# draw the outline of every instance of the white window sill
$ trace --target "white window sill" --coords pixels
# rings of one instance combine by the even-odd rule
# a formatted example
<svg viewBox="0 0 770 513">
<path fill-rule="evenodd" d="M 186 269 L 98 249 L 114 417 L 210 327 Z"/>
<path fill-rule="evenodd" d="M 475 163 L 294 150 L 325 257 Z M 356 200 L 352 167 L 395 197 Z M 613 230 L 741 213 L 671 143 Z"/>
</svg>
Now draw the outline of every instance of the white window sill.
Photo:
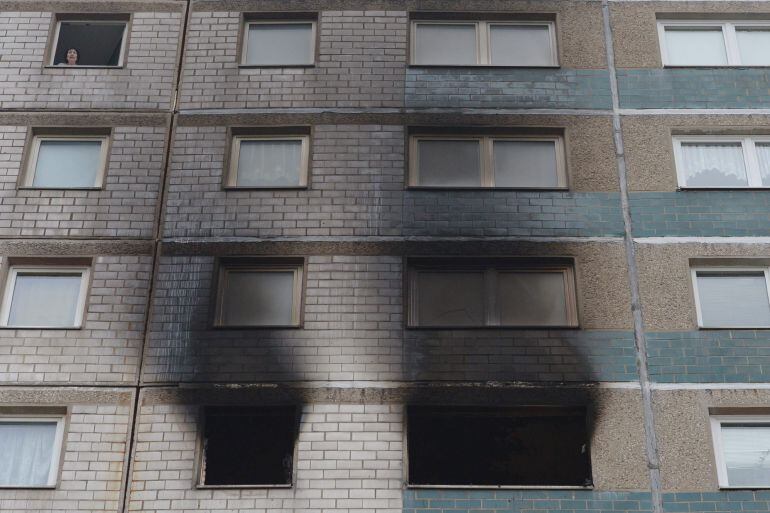
<svg viewBox="0 0 770 513">
<path fill-rule="evenodd" d="M 407 489 L 479 489 L 500 490 L 498 489 L 509 490 L 592 490 L 594 486 L 564 486 L 554 485 L 550 486 L 546 485 L 464 485 L 424 485 L 406 484 Z"/>
<path fill-rule="evenodd" d="M 255 484 L 253 485 L 196 485 L 196 489 L 265 489 L 291 489 L 293 485 L 289 484 Z"/>
</svg>

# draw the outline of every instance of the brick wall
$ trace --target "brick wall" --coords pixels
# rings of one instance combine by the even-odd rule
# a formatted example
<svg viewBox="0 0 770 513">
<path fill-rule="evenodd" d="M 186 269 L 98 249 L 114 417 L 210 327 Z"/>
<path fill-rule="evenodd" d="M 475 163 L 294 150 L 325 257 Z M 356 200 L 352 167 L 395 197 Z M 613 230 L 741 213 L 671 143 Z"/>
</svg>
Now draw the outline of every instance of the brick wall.
<svg viewBox="0 0 770 513">
<path fill-rule="evenodd" d="M 132 16 L 124 67 L 112 69 L 65 67 L 44 67 L 53 14 L 49 12 L 0 12 L 0 47 L 4 48 L 0 62 L 0 109 L 170 109 L 173 96 L 177 51 L 183 16 L 179 11 L 184 4 L 176 3 L 175 12 L 135 12 Z"/>
<path fill-rule="evenodd" d="M 20 175 L 26 172 L 23 161 L 25 140 L 29 129 L 25 126 L 0 126 L 0 151 L 4 155 L 0 160 L 0 237 L 100 237 L 149 238 L 153 237 L 163 172 L 166 132 L 165 126 L 117 126 L 112 129 L 107 168 L 102 188 L 97 190 L 33 189 L 19 189 Z"/>
<path fill-rule="evenodd" d="M 322 11 L 318 23 L 317 61 L 314 67 L 298 68 L 239 68 L 238 55 L 239 33 L 241 29 L 241 13 L 197 11 L 192 14 L 188 32 L 188 42 L 180 98 L 180 109 L 229 108 L 340 107 L 399 107 L 403 105 L 404 77 L 406 58 L 407 19 L 405 11 Z"/>
</svg>

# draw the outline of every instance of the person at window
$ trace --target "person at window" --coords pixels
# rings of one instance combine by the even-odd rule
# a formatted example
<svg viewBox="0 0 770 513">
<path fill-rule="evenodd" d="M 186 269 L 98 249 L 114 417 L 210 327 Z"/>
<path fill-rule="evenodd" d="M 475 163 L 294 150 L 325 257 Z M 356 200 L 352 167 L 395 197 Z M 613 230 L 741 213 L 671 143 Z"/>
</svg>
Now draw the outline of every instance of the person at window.
<svg viewBox="0 0 770 513">
<path fill-rule="evenodd" d="M 67 49 L 65 56 L 65 61 L 59 64 L 64 65 L 68 65 L 70 66 L 77 65 L 79 60 L 79 50 L 74 47 Z"/>
</svg>

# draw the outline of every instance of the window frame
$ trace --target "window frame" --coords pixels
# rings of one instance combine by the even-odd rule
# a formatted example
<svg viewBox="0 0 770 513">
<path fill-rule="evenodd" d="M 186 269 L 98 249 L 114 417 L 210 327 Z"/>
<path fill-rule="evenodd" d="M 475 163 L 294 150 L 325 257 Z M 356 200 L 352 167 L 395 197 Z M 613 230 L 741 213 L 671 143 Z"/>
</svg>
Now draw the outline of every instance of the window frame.
<svg viewBox="0 0 770 513">
<path fill-rule="evenodd" d="M 298 328 L 302 327 L 303 315 L 305 263 L 301 261 L 281 263 L 272 261 L 263 263 L 251 260 L 247 262 L 232 262 L 220 263 L 217 275 L 216 298 L 214 315 L 212 324 L 215 329 L 257 329 Z M 292 303 L 291 324 L 262 324 L 232 325 L 223 323 L 223 318 L 226 288 L 226 274 L 233 272 L 293 272 Z"/>
<path fill-rule="evenodd" d="M 558 51 L 558 45 L 555 20 L 494 20 L 412 19 L 410 23 L 410 39 L 409 66 L 441 67 L 480 67 L 523 68 L 556 68 L 560 67 Z M 474 25 L 476 34 L 476 64 L 441 64 L 417 63 L 417 25 Z M 547 26 L 549 34 L 551 63 L 547 64 L 535 65 L 497 65 L 491 63 L 491 26 Z"/>
<path fill-rule="evenodd" d="M 561 262 L 547 263 L 518 262 L 513 259 L 509 260 L 505 259 L 496 261 L 492 259 L 479 261 L 469 257 L 459 259 L 442 257 L 432 258 L 421 257 L 407 261 L 407 269 L 406 328 L 415 329 L 571 329 L 580 327 L 577 294 L 576 276 L 574 263 Z M 417 277 L 420 272 L 441 273 L 448 274 L 468 271 L 484 272 L 482 292 L 484 296 L 483 312 L 486 323 L 479 325 L 423 325 L 419 323 L 419 298 Z M 498 303 L 499 289 L 497 275 L 507 272 L 545 272 L 562 273 L 564 281 L 566 317 L 567 323 L 563 325 L 519 324 L 501 324 L 502 313 Z"/>
<path fill-rule="evenodd" d="M 49 265 L 11 265 L 7 275 L 0 310 L 0 328 L 15 329 L 35 329 L 48 330 L 81 329 L 84 324 L 84 317 L 90 280 L 90 267 L 84 266 Z M 47 274 L 80 275 L 81 280 L 75 312 L 75 317 L 73 325 L 62 326 L 14 325 L 9 325 L 10 310 L 17 278 L 19 274 Z"/>
<path fill-rule="evenodd" d="M 409 136 L 408 187 L 418 189 L 483 189 L 506 190 L 568 190 L 567 170 L 564 137 L 560 135 L 487 135 L 439 134 L 422 133 Z M 494 160 L 494 145 L 496 141 L 513 142 L 554 142 L 557 185 L 556 187 L 497 187 L 495 183 Z M 419 142 L 424 141 L 468 141 L 474 140 L 479 142 L 481 180 L 479 185 L 467 186 L 437 185 L 423 185 L 419 183 Z"/>
<path fill-rule="evenodd" d="M 693 289 L 697 320 L 698 329 L 766 329 L 770 328 L 770 324 L 763 326 L 758 325 L 750 326 L 723 326 L 705 325 L 703 320 L 702 313 L 701 302 L 698 283 L 698 272 L 704 272 L 721 273 L 738 275 L 742 274 L 751 273 L 757 274 L 762 272 L 764 276 L 767 293 L 770 301 L 770 267 L 764 266 L 701 266 L 691 267 L 691 277 Z"/>
<path fill-rule="evenodd" d="M 79 68 L 94 69 L 119 69 L 125 67 L 125 59 L 127 52 L 128 35 L 131 22 L 131 17 L 127 20 L 109 19 L 90 19 L 86 17 L 68 18 L 56 18 L 53 34 L 53 44 L 50 48 L 46 66 L 57 69 L 75 69 Z M 123 24 L 124 26 L 121 42 L 121 49 L 118 60 L 118 64 L 114 65 L 85 65 L 67 66 L 54 64 L 54 62 L 59 45 L 60 28 L 62 23 L 81 24 Z"/>
<path fill-rule="evenodd" d="M 756 150 L 756 144 L 770 143 L 770 135 L 757 136 L 753 135 L 677 135 L 672 138 L 674 149 L 674 157 L 679 189 L 768 189 L 770 185 L 763 185 Z M 742 151 L 747 180 L 747 186 L 722 186 L 718 185 L 708 186 L 687 186 L 686 181 L 684 159 L 682 152 L 682 145 L 690 143 L 740 143 Z"/>
<path fill-rule="evenodd" d="M 317 57 L 316 53 L 317 45 L 317 20 L 313 19 L 245 19 L 242 25 L 243 35 L 240 50 L 239 67 L 250 68 L 280 68 L 303 67 L 312 67 L 316 65 Z M 311 24 L 310 51 L 311 61 L 306 63 L 282 64 L 253 64 L 247 62 L 248 54 L 248 46 L 250 25 L 306 25 Z"/>
<path fill-rule="evenodd" d="M 233 135 L 231 144 L 229 164 L 224 184 L 224 188 L 229 189 L 241 190 L 256 189 L 300 189 L 308 187 L 308 181 L 310 157 L 310 135 Z M 237 183 L 240 146 L 243 141 L 300 141 L 301 145 L 300 168 L 299 172 L 300 176 L 300 183 L 297 185 L 268 185 L 264 186 L 254 185 L 239 186 Z"/>
<path fill-rule="evenodd" d="M 724 449 L 721 429 L 723 424 L 739 423 L 744 424 L 765 424 L 770 430 L 770 415 L 710 415 L 710 425 L 713 444 L 715 465 L 717 471 L 718 485 L 720 489 L 770 489 L 770 483 L 765 485 L 733 486 L 729 484 L 726 464 L 724 456 Z"/>
<path fill-rule="evenodd" d="M 29 157 L 26 162 L 26 168 L 23 173 L 23 180 L 19 188 L 41 190 L 95 190 L 103 188 L 105 176 L 107 171 L 110 146 L 110 135 L 56 135 L 36 134 L 31 137 Z M 46 141 L 61 142 L 92 142 L 97 141 L 101 143 L 99 167 L 96 174 L 96 183 L 92 186 L 80 187 L 59 187 L 39 186 L 33 185 L 41 143 Z"/>
<path fill-rule="evenodd" d="M 698 68 L 723 67 L 769 67 L 770 65 L 746 65 L 741 63 L 740 49 L 737 40 L 736 31 L 745 28 L 764 28 L 770 31 L 770 20 L 752 21 L 735 20 L 729 21 L 704 19 L 706 20 L 657 20 L 657 27 L 663 67 L 694 67 Z M 672 28 L 684 30 L 711 29 L 720 28 L 725 48 L 727 64 L 672 64 L 669 57 L 665 34 L 667 28 Z"/>
<path fill-rule="evenodd" d="M 0 485 L 0 490 L 17 489 L 53 489 L 57 487 L 58 483 L 59 469 L 62 457 L 62 453 L 64 440 L 65 416 L 63 415 L 44 414 L 36 415 L 32 414 L 12 415 L 6 415 L 0 414 L 0 424 L 16 422 L 25 423 L 49 423 L 53 421 L 57 423 L 52 452 L 51 463 L 48 478 L 46 484 L 36 485 Z"/>
</svg>

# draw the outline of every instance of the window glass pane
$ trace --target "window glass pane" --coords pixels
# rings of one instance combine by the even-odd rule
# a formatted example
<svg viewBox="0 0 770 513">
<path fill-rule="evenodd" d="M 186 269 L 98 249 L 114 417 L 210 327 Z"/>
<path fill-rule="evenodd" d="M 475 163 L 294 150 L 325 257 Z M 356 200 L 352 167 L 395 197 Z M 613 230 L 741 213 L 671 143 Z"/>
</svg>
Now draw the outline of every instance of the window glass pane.
<svg viewBox="0 0 770 513">
<path fill-rule="evenodd" d="M 724 39 L 721 28 L 699 28 L 695 29 L 681 28 L 665 28 L 666 47 L 668 55 L 668 65 L 724 65 L 728 64 Z"/>
<path fill-rule="evenodd" d="M 515 66 L 541 66 L 554 64 L 551 49 L 551 39 L 548 26 L 538 26 L 490 25 L 491 50 L 491 61 L 492 65 Z"/>
<path fill-rule="evenodd" d="M 742 65 L 756 65 L 765 66 L 770 65 L 770 52 L 767 51 L 770 46 L 770 30 L 736 29 L 736 34 Z"/>
<path fill-rule="evenodd" d="M 225 277 L 221 317 L 223 325 L 244 326 L 277 325 L 287 326 L 294 324 L 292 317 L 294 282 L 294 272 L 290 271 L 263 272 L 257 271 L 239 271 L 231 270 L 224 273 Z"/>
<path fill-rule="evenodd" d="M 480 141 L 476 140 L 420 140 L 418 144 L 418 170 L 419 180 L 418 185 L 427 186 L 438 186 L 477 187 L 481 185 Z"/>
<path fill-rule="evenodd" d="M 733 486 L 770 486 L 770 480 L 770 425 L 732 424 L 722 424 L 722 434 L 723 454 L 728 476 L 728 485 Z"/>
<path fill-rule="evenodd" d="M 314 62 L 312 34 L 312 23 L 297 23 L 295 24 L 250 24 L 248 30 L 246 60 L 245 64 L 258 65 L 277 65 L 310 64 Z"/>
<path fill-rule="evenodd" d="M 119 66 L 123 39 L 126 24 L 122 22 L 102 22 L 98 23 L 70 22 L 61 22 L 59 29 L 59 37 L 53 63 L 57 65 L 67 65 L 67 51 L 74 48 L 77 52 L 77 58 L 76 65 L 105 66 Z"/>
<path fill-rule="evenodd" d="M 759 165 L 759 169 L 763 186 L 770 186 L 770 143 L 756 143 L 755 146 Z"/>
<path fill-rule="evenodd" d="M 748 186 L 748 182 L 741 143 L 727 142 L 723 143 L 681 143 L 682 162 L 684 169 L 685 185 L 691 187 L 743 187 Z"/>
<path fill-rule="evenodd" d="M 707 273 L 697 272 L 699 296 L 703 325 L 713 327 L 763 327 L 770 326 L 770 306 L 765 278 L 762 272 L 742 273 Z"/>
<path fill-rule="evenodd" d="M 287 186 L 298 186 L 301 182 L 302 141 L 268 141 L 244 140 L 240 142 L 236 185 L 245 187 L 252 186 L 272 187 Z"/>
<path fill-rule="evenodd" d="M 418 319 L 417 324 L 424 326 L 482 326 L 486 324 L 484 304 L 484 272 L 429 272 L 421 271 L 417 273 Z"/>
<path fill-rule="evenodd" d="M 34 187 L 65 188 L 92 187 L 96 185 L 101 163 L 101 141 L 52 141 L 42 140 L 39 147 L 32 185 Z"/>
<path fill-rule="evenodd" d="M 495 187 L 558 187 L 557 159 L 556 155 L 555 142 L 549 141 L 494 141 L 493 147 L 494 159 Z"/>
<path fill-rule="evenodd" d="M 454 65 L 477 65 L 477 37 L 475 24 L 417 24 L 416 28 L 415 55 L 415 64 Z"/>
<path fill-rule="evenodd" d="M 498 277 L 498 293 L 500 305 L 502 325 L 556 325 L 563 326 L 568 324 L 564 275 L 559 272 L 499 272 Z"/>
<path fill-rule="evenodd" d="M 0 478 L 0 486 L 42 486 L 47 485 L 53 457 L 57 424 L 53 422 L 0 422 Z"/>
<path fill-rule="evenodd" d="M 13 326 L 66 327 L 76 325 L 75 315 L 77 310 L 82 278 L 80 274 L 59 275 L 51 274 L 27 274 L 19 273 L 16 277 L 9 314 L 8 325 Z"/>
</svg>

